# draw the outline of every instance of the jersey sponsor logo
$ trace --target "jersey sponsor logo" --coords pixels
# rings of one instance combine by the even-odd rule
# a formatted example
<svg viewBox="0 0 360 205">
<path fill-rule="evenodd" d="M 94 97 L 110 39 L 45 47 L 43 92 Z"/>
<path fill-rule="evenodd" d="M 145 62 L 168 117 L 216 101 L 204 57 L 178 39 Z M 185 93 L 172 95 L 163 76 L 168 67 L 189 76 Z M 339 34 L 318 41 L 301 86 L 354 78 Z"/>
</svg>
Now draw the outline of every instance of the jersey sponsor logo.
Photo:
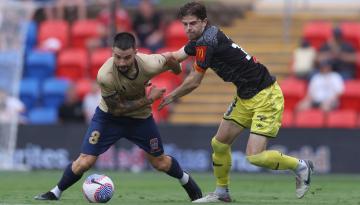
<svg viewBox="0 0 360 205">
<path fill-rule="evenodd" d="M 89 143 L 92 144 L 97 144 L 99 140 L 100 136 L 100 132 L 96 130 L 95 130 L 91 133 L 91 137 L 89 139 Z"/>
<path fill-rule="evenodd" d="M 159 151 L 160 147 L 159 149 L 159 145 L 158 138 L 152 138 L 152 140 L 151 138 L 149 142 L 150 146 L 150 153 L 153 153 Z"/>
<path fill-rule="evenodd" d="M 205 57 L 207 48 L 206 46 L 197 46 L 196 49 L 196 61 L 204 62 L 205 61 Z"/>
</svg>

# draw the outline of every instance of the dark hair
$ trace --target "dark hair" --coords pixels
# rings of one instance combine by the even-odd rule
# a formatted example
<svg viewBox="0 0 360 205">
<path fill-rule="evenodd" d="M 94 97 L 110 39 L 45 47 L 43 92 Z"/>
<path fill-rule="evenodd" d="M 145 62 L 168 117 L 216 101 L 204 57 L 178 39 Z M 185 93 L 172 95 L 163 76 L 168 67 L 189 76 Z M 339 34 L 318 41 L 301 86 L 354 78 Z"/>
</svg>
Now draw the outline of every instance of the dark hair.
<svg viewBox="0 0 360 205">
<path fill-rule="evenodd" d="M 205 6 L 201 3 L 197 2 L 191 2 L 187 3 L 183 6 L 180 9 L 178 16 L 180 18 L 182 18 L 186 16 L 191 15 L 195 16 L 200 19 L 203 20 L 206 18 L 207 18 L 207 14 Z"/>
<path fill-rule="evenodd" d="M 136 42 L 135 43 L 135 38 L 133 34 L 126 32 L 122 32 L 115 35 L 113 43 L 113 47 L 116 47 L 122 50 L 126 50 L 130 48 L 135 48 Z"/>
</svg>

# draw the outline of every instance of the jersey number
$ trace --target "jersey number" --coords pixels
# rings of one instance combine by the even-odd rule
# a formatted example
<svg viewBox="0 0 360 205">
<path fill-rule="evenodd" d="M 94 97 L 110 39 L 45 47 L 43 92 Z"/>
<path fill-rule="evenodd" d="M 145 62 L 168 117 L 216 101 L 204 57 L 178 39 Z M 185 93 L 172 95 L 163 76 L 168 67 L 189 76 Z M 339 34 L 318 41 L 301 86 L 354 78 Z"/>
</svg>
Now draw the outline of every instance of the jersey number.
<svg viewBox="0 0 360 205">
<path fill-rule="evenodd" d="M 251 59 L 251 57 L 243 48 L 238 45 L 234 43 L 233 43 L 230 45 L 234 48 L 239 49 L 246 54 L 246 59 L 249 60 Z"/>
</svg>

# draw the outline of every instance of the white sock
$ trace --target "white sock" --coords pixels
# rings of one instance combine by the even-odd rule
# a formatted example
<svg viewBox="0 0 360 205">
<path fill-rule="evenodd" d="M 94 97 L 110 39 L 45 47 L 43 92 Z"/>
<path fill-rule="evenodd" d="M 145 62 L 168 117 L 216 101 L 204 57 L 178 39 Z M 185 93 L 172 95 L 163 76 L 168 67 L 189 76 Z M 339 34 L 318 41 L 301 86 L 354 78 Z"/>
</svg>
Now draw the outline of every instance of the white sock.
<svg viewBox="0 0 360 205">
<path fill-rule="evenodd" d="M 299 175 L 300 172 L 307 168 L 307 165 L 304 160 L 299 159 L 299 162 L 295 170 L 294 171 L 296 175 Z"/>
<path fill-rule="evenodd" d="M 179 180 L 182 186 L 183 185 L 184 185 L 188 183 L 189 179 L 189 175 L 187 173 L 183 172 L 183 175 L 181 179 L 179 179 Z"/>
<path fill-rule="evenodd" d="M 62 191 L 57 187 L 59 186 L 56 186 L 51 190 L 52 194 L 53 192 L 55 196 L 59 199 L 61 195 Z"/>
<path fill-rule="evenodd" d="M 221 196 L 222 195 L 228 195 L 229 194 L 229 190 L 227 186 L 223 187 L 224 186 L 217 186 L 215 190 L 215 192 L 216 194 Z"/>
</svg>

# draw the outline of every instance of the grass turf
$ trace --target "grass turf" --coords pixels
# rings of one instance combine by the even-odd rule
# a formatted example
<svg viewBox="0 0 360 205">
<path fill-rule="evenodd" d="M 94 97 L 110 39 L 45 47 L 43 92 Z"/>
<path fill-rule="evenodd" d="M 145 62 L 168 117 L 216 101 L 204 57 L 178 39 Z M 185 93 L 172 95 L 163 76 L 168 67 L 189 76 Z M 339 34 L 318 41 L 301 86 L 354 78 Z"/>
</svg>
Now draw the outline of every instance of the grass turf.
<svg viewBox="0 0 360 205">
<path fill-rule="evenodd" d="M 358 193 L 360 181 L 360 175 L 321 175 L 313 177 L 313 182 L 311 190 L 304 198 L 300 200 L 295 197 L 295 183 L 293 175 L 267 174 L 240 174 L 238 173 L 231 176 L 232 181 L 230 186 L 233 199 L 235 200 L 234 204 L 258 205 L 263 204 L 285 205 L 294 204 L 314 205 L 349 204 L 360 205 L 360 196 Z M 190 204 L 185 193 L 176 180 L 172 179 L 166 175 L 155 171 L 153 172 L 138 173 L 118 172 L 104 172 L 112 178 L 115 184 L 116 191 L 113 197 L 108 204 L 132 205 L 137 204 L 161 205 L 184 204 Z M 64 193 L 60 201 L 46 202 L 32 200 L 36 194 L 46 191 L 55 184 L 62 173 L 58 171 L 35 171 L 31 172 L 0 172 L 0 205 L 7 204 L 52 204 L 59 205 L 66 204 L 79 205 L 88 203 L 81 194 L 81 185 L 84 178 Z M 214 179 L 211 173 L 198 173 L 193 175 L 205 193 L 213 191 L 214 187 Z M 95 171 L 86 173 L 87 176 Z"/>
</svg>

